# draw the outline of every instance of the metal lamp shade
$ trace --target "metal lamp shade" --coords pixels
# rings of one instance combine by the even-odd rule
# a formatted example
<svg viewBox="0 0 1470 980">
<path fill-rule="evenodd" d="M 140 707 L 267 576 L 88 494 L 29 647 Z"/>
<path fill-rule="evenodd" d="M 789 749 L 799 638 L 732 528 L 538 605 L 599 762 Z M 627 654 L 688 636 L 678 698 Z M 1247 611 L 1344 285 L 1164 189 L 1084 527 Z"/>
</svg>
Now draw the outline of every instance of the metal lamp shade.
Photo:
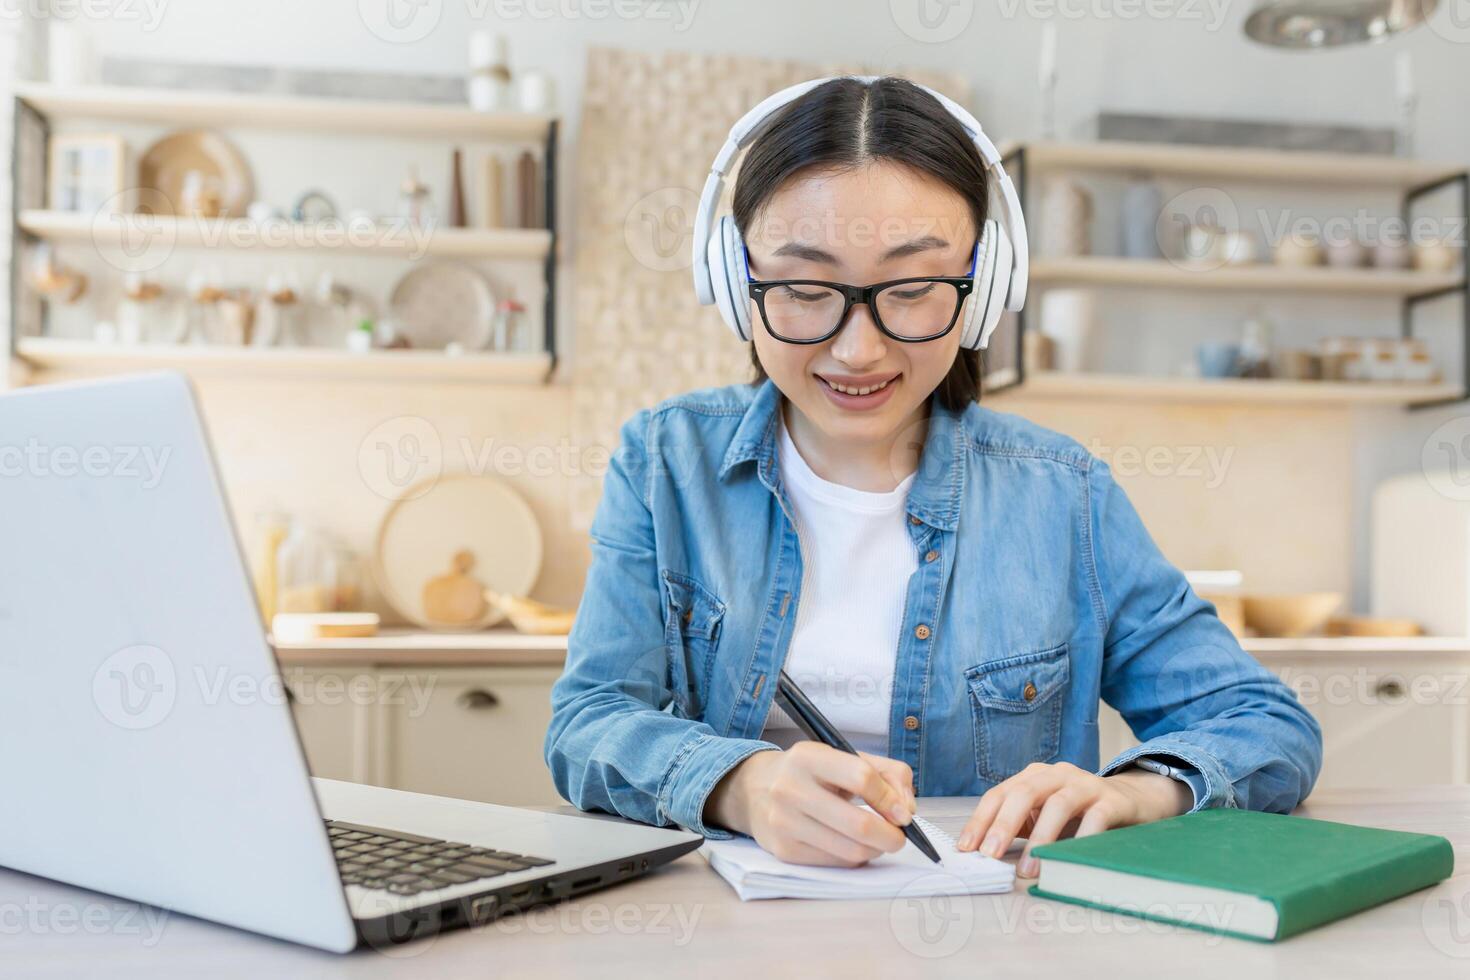
<svg viewBox="0 0 1470 980">
<path fill-rule="evenodd" d="M 1440 0 L 1261 0 L 1246 20 L 1245 31 L 1250 38 L 1266 45 L 1295 49 L 1316 49 L 1348 44 L 1379 41 L 1420 24 L 1433 14 Z"/>
</svg>

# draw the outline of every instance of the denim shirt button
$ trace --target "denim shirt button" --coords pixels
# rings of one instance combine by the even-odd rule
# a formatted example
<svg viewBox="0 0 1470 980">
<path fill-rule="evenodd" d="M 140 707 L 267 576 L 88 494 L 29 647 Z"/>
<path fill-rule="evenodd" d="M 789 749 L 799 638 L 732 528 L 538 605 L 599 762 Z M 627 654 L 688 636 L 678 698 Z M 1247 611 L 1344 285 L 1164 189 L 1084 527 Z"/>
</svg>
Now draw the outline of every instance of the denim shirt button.
<svg viewBox="0 0 1470 980">
<path fill-rule="evenodd" d="M 1033 682 L 1029 681 L 1025 684 L 1022 693 L 1023 699 L 1027 702 L 1033 701 L 1036 697 L 1038 692 Z"/>
<path fill-rule="evenodd" d="M 921 524 L 921 519 L 917 516 L 911 515 L 909 519 L 910 524 L 917 526 L 917 525 Z"/>
<path fill-rule="evenodd" d="M 915 629 L 915 635 L 918 639 L 923 640 L 928 639 L 932 632 L 929 626 L 920 623 Z"/>
<path fill-rule="evenodd" d="M 915 716 L 910 715 L 905 718 L 903 723 L 906 730 L 911 731 L 917 730 L 919 726 L 919 719 Z"/>
<path fill-rule="evenodd" d="M 938 550 L 930 549 L 925 556 L 925 562 L 932 562 L 936 560 L 939 554 Z"/>
</svg>

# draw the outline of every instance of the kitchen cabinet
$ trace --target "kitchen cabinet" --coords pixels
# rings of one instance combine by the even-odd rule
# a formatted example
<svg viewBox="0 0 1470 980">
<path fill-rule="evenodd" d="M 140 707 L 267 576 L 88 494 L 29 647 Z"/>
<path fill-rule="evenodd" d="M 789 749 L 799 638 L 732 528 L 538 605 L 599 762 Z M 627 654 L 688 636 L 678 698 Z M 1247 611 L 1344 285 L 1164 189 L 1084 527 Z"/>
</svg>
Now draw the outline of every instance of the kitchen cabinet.
<svg viewBox="0 0 1470 980">
<path fill-rule="evenodd" d="M 1298 640 L 1247 640 L 1245 645 L 1259 660 L 1292 687 L 1323 728 L 1324 764 L 1315 789 L 1390 788 L 1427 784 L 1470 784 L 1470 641 L 1461 639 L 1363 640 L 1318 638 Z M 1137 742 L 1120 716 L 1105 704 L 1099 711 L 1100 757 L 1104 762 Z"/>
<path fill-rule="evenodd" d="M 561 801 L 543 761 L 542 744 L 550 718 L 550 692 L 565 652 L 537 637 L 522 642 L 499 634 L 480 640 L 481 648 L 467 650 L 442 637 L 415 638 L 410 634 L 400 640 L 391 636 L 278 649 L 285 685 L 309 767 L 314 775 L 506 805 L 558 805 Z"/>
<path fill-rule="evenodd" d="M 516 805 L 553 805 L 561 802 L 542 760 L 542 745 L 550 714 L 550 691 L 565 658 L 566 637 L 526 637 L 504 629 L 466 636 L 393 631 L 368 639 L 323 641 L 277 648 L 308 761 L 314 774 L 460 798 Z M 1325 759 L 1317 790 L 1470 783 L 1470 639 L 1307 639 L 1245 639 L 1243 646 L 1293 688 L 1324 729 Z M 1098 719 L 1101 760 L 1105 762 L 1137 742 L 1117 712 L 1101 704 Z"/>
<path fill-rule="evenodd" d="M 382 672 L 379 676 L 386 698 L 381 710 L 381 784 L 411 791 L 511 805 L 539 805 L 561 803 L 543 759 L 542 744 L 551 717 L 550 689 L 560 671 L 556 668 L 488 668 L 443 670 L 431 673 Z M 389 696 L 388 687 L 401 682 L 401 696 Z"/>
</svg>

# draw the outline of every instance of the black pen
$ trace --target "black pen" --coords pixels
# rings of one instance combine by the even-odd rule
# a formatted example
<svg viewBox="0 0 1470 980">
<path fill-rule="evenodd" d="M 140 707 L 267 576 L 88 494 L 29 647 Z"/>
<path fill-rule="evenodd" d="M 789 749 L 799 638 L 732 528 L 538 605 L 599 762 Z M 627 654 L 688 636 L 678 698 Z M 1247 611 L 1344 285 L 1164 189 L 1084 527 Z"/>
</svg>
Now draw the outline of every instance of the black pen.
<svg viewBox="0 0 1470 980">
<path fill-rule="evenodd" d="M 777 701 L 809 738 L 853 755 L 859 754 L 805 695 L 783 669 L 779 674 L 775 697 Z M 902 828 L 905 837 L 928 858 L 935 863 L 940 863 L 940 856 L 916 822 L 912 820 Z"/>
</svg>

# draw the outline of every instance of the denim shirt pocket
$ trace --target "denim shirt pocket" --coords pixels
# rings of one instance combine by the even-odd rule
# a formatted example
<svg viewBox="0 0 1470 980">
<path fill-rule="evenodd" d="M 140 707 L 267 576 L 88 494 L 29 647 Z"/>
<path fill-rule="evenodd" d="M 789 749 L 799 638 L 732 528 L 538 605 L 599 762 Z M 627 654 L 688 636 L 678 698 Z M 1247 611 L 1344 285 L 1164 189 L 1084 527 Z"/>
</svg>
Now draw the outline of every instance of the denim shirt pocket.
<svg viewBox="0 0 1470 980">
<path fill-rule="evenodd" d="M 671 683 L 676 709 L 681 716 L 693 719 L 702 717 L 701 691 L 707 683 L 726 607 L 724 603 L 707 588 L 692 578 L 664 568 L 660 574 L 664 586 L 665 606 L 665 642 Z"/>
<path fill-rule="evenodd" d="M 1059 750 L 1062 712 L 1070 673 L 1067 643 L 1039 651 L 975 665 L 965 670 L 971 701 L 974 743 L 978 776 L 990 782 L 999 782 L 1019 772 L 1032 762 L 1050 761 Z"/>
</svg>

